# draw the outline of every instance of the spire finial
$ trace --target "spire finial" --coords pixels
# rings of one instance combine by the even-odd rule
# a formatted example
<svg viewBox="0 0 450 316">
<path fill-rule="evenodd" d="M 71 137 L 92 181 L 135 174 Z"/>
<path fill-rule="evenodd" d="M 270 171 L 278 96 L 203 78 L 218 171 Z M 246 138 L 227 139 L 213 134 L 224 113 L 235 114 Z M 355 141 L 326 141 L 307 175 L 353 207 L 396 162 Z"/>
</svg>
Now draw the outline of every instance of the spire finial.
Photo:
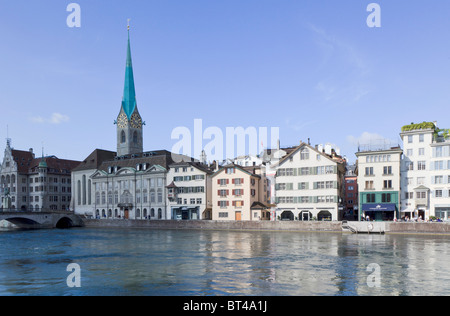
<svg viewBox="0 0 450 316">
<path fill-rule="evenodd" d="M 130 19 L 127 19 L 127 28 L 129 32 L 130 29 Z"/>
</svg>

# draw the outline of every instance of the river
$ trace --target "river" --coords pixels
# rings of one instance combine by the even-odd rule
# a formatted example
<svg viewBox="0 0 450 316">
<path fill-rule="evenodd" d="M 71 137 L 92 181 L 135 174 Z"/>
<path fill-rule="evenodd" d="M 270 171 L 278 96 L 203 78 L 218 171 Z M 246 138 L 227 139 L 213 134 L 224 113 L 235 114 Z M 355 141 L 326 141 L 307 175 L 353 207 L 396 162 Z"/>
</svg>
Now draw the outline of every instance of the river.
<svg viewBox="0 0 450 316">
<path fill-rule="evenodd" d="M 108 229 L 79 228 L 67 230 L 0 230 L 0 295 L 42 295 L 47 296 L 84 295 L 128 296 L 135 295 L 162 296 L 260 296 L 341 295 L 450 295 L 450 236 L 402 235 L 356 235 L 331 233 L 254 232 L 128 229 Z M 68 280 L 79 280 L 78 287 L 68 287 Z M 73 262 L 79 267 L 78 271 L 66 269 Z"/>
</svg>

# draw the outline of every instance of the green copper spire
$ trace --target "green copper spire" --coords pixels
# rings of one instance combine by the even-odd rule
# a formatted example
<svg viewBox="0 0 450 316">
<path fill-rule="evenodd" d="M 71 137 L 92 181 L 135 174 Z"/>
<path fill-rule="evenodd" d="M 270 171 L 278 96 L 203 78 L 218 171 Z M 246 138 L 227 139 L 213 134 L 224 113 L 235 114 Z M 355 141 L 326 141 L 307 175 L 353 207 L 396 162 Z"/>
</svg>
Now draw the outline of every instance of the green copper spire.
<svg viewBox="0 0 450 316">
<path fill-rule="evenodd" d="M 122 107 L 129 120 L 136 107 L 136 101 L 135 88 L 133 72 L 131 54 L 130 40 L 129 29 L 128 25 L 128 40 L 127 55 L 126 64 L 125 81 L 123 98 L 122 103 Z"/>
</svg>

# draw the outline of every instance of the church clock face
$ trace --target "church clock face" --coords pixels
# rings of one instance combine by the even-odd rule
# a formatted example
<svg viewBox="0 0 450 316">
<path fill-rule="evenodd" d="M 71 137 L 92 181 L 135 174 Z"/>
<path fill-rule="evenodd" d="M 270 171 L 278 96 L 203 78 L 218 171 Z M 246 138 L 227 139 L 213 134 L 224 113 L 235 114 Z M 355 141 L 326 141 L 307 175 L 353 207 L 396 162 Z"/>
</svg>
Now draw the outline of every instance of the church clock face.
<svg viewBox="0 0 450 316">
<path fill-rule="evenodd" d="M 142 126 L 142 120 L 140 116 L 135 113 L 135 114 L 132 115 L 131 120 L 131 126 L 134 128 L 138 128 L 139 130 Z"/>
<path fill-rule="evenodd" d="M 128 124 L 128 122 L 127 117 L 125 113 L 121 113 L 117 121 L 117 124 L 119 128 L 125 128 Z"/>
</svg>

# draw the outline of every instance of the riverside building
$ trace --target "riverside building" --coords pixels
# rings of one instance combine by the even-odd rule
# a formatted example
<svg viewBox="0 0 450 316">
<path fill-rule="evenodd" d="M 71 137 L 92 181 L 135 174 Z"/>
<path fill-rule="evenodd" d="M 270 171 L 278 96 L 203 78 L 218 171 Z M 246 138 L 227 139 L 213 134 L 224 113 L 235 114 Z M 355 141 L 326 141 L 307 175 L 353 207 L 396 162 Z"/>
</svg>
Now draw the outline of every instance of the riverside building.
<svg viewBox="0 0 450 316">
<path fill-rule="evenodd" d="M 403 151 L 400 147 L 393 147 L 382 145 L 378 147 L 369 147 L 356 153 L 358 160 L 359 219 L 366 219 L 384 221 L 390 221 L 400 218 L 400 175 L 401 159 Z"/>
<path fill-rule="evenodd" d="M 43 211 L 68 211 L 71 200 L 72 192 L 71 171 L 81 162 L 72 160 L 60 159 L 54 156 L 44 156 L 37 158 L 31 148 L 27 151 L 17 150 L 11 147 L 11 140 L 8 138 L 3 161 L 0 167 L 0 194 L 2 198 L 0 202 L 0 209 L 4 211 L 9 210 L 32 211 L 36 212 Z"/>
<path fill-rule="evenodd" d="M 404 153 L 402 164 L 402 197 L 401 206 L 402 217 L 417 218 L 427 220 L 431 217 L 437 217 L 444 220 L 448 220 L 450 213 L 450 139 L 448 131 L 439 129 L 436 122 L 424 122 L 417 124 L 413 124 L 403 126 L 400 135 L 403 141 Z"/>
<path fill-rule="evenodd" d="M 319 220 L 336 221 L 341 219 L 343 211 L 343 180 L 345 173 L 346 160 L 339 156 L 332 148 L 327 145 L 325 150 L 322 146 L 316 148 L 302 142 L 298 147 L 280 160 L 276 168 L 275 189 L 276 216 L 277 220 L 298 220 L 302 221 L 315 220 Z"/>
</svg>

